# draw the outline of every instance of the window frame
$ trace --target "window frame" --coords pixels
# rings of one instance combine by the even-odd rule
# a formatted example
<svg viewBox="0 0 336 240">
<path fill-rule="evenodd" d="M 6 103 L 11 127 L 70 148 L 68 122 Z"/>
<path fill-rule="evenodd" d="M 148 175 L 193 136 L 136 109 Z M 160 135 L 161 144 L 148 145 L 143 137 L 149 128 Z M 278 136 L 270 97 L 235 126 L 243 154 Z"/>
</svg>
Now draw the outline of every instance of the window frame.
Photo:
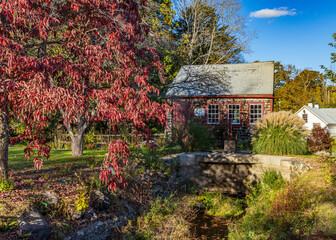
<svg viewBox="0 0 336 240">
<path fill-rule="evenodd" d="M 221 120 L 221 104 L 219 103 L 207 103 L 206 108 L 206 112 L 207 124 L 212 125 L 216 125 L 220 124 Z M 209 120 L 209 106 L 212 105 L 217 105 L 218 107 L 218 122 L 215 123 L 213 122 L 210 123 Z"/>
<path fill-rule="evenodd" d="M 250 109 L 251 111 L 251 105 L 261 105 L 262 109 L 261 114 L 261 119 L 264 115 L 264 111 L 265 107 L 264 108 L 265 103 L 263 102 L 249 102 L 248 105 L 248 123 L 249 125 L 253 125 L 256 123 L 254 123 L 255 121 L 251 123 L 251 114 Z M 258 120 L 257 118 L 256 122 Z"/>
<path fill-rule="evenodd" d="M 306 122 L 304 123 L 308 123 L 308 114 L 307 113 L 303 113 L 302 115 L 302 119 Z"/>
<path fill-rule="evenodd" d="M 226 113 L 227 123 L 235 126 L 238 126 L 242 124 L 242 103 L 240 102 L 230 102 L 226 104 Z M 239 105 L 239 123 L 233 123 L 231 122 L 230 124 L 229 113 L 229 106 L 231 105 Z"/>
</svg>

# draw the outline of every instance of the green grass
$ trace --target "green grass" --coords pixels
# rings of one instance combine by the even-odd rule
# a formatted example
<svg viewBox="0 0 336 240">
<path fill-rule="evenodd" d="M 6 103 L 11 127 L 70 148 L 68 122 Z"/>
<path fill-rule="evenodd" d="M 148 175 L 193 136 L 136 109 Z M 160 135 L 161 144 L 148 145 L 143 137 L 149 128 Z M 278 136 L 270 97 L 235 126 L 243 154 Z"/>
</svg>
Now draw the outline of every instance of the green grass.
<svg viewBox="0 0 336 240">
<path fill-rule="evenodd" d="M 225 195 L 219 192 L 208 192 L 199 196 L 199 200 L 206 206 L 207 210 L 207 212 L 209 215 L 225 217 L 234 217 L 238 216 L 243 213 L 243 208 L 242 201 L 239 199 L 233 198 Z"/>
<path fill-rule="evenodd" d="M 78 162 L 78 164 L 87 164 L 94 155 L 96 161 L 103 160 L 108 150 L 84 150 L 84 155 L 72 157 L 71 154 L 71 150 L 58 150 L 52 149 L 50 154 L 50 158 L 44 161 L 43 166 L 45 167 L 52 166 L 56 166 L 71 162 Z M 32 160 L 33 158 L 32 156 L 28 162 L 24 156 L 24 152 L 25 146 L 23 145 L 15 145 L 9 149 L 9 168 L 15 170 L 21 170 L 27 168 L 33 168 L 34 164 Z"/>
</svg>

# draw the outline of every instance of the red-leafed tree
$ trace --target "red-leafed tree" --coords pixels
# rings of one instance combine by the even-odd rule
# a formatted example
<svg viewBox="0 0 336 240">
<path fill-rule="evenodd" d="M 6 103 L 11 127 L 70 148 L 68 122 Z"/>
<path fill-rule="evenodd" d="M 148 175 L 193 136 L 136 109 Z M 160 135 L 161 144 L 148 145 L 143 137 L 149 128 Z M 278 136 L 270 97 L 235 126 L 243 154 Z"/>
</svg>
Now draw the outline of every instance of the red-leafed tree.
<svg viewBox="0 0 336 240">
<path fill-rule="evenodd" d="M 83 136 L 86 128 L 94 121 L 106 121 L 115 126 L 127 124 L 132 126 L 138 131 L 146 131 L 146 122 L 151 121 L 164 122 L 164 106 L 150 100 L 153 95 L 158 94 L 158 90 L 150 84 L 150 78 L 156 75 L 161 76 L 162 67 L 155 53 L 142 44 L 148 29 L 142 22 L 139 12 L 147 2 L 143 0 L 7 0 L 0 3 L 1 24 L 0 29 L 0 76 L 5 102 L 2 113 L 9 112 L 27 124 L 25 132 L 20 138 L 28 138 L 32 140 L 25 151 L 28 157 L 34 153 L 34 149 L 38 149 L 38 157 L 33 160 L 37 167 L 41 167 L 43 158 L 48 157 L 48 147 L 44 147 L 43 128 L 48 125 L 48 116 L 57 112 L 61 114 L 65 126 L 72 140 L 72 155 L 81 155 L 83 151 Z M 119 184 L 123 184 L 122 167 L 127 161 L 128 149 L 126 142 L 119 140 L 109 145 L 109 153 L 105 160 L 101 173 L 101 179 L 109 184 L 109 188 L 113 189 Z"/>
</svg>

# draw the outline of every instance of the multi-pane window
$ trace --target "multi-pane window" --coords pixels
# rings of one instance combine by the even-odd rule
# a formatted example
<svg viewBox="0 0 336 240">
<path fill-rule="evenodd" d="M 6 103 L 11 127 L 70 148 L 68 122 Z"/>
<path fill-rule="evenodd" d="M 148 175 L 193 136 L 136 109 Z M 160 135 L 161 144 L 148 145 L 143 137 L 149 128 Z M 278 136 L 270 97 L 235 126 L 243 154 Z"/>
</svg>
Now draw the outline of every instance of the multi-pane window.
<svg viewBox="0 0 336 240">
<path fill-rule="evenodd" d="M 220 111 L 219 104 L 209 104 L 207 107 L 207 120 L 208 124 L 219 124 Z"/>
<path fill-rule="evenodd" d="M 304 120 L 307 124 L 308 120 L 308 117 L 306 113 L 302 114 L 303 121 Z"/>
<path fill-rule="evenodd" d="M 249 123 L 253 123 L 262 117 L 263 109 L 262 110 L 263 106 L 262 104 L 250 104 L 249 111 Z"/>
<path fill-rule="evenodd" d="M 240 124 L 240 104 L 229 104 L 228 107 L 228 119 L 229 123 L 236 124 Z"/>
</svg>

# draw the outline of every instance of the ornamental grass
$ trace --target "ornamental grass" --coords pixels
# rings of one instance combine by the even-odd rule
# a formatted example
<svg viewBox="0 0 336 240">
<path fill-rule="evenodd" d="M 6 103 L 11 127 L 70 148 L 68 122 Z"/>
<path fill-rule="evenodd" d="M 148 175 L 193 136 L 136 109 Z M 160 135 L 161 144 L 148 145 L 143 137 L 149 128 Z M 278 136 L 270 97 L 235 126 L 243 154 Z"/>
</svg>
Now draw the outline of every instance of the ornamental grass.
<svg viewBox="0 0 336 240">
<path fill-rule="evenodd" d="M 306 137 L 308 136 L 308 132 L 303 125 L 306 123 L 299 117 L 295 115 L 290 112 L 284 111 L 277 112 L 271 113 L 258 120 L 255 124 L 252 129 L 252 142 L 253 152 L 261 154 L 282 155 L 301 155 L 307 153 L 307 142 Z"/>
</svg>

